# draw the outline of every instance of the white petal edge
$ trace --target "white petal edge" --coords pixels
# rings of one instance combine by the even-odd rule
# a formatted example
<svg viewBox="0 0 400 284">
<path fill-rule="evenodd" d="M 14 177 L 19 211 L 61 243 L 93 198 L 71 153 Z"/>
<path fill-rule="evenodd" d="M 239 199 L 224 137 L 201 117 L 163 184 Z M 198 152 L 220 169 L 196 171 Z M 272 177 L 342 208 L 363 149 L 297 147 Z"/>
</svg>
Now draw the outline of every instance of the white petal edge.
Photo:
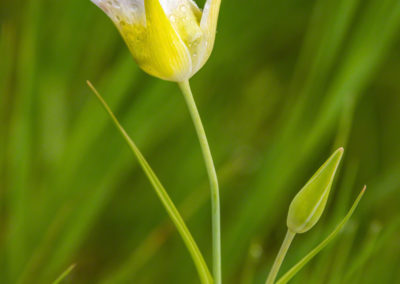
<svg viewBox="0 0 400 284">
<path fill-rule="evenodd" d="M 97 6 L 104 11 L 113 22 L 118 25 L 122 20 L 129 24 L 134 24 L 139 23 L 143 25 L 146 23 L 144 5 L 144 0 L 90 0 Z"/>
</svg>

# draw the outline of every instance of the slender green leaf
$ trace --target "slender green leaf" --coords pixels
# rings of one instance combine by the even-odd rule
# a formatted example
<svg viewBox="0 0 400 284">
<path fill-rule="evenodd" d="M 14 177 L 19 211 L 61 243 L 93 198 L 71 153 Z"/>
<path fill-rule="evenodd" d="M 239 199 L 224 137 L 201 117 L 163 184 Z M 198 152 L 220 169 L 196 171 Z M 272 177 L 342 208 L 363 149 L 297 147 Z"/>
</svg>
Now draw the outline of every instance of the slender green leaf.
<svg viewBox="0 0 400 284">
<path fill-rule="evenodd" d="M 53 283 L 54 284 L 58 284 L 62 282 L 72 271 L 75 268 L 76 264 L 73 264 L 67 268 Z"/>
<path fill-rule="evenodd" d="M 204 283 L 212 283 L 213 281 L 205 261 L 198 247 L 184 221 L 173 202 L 158 178 L 140 151 L 121 125 L 105 101 L 91 83 L 87 81 L 88 85 L 99 100 L 104 108 L 107 112 L 115 125 L 131 149 L 155 190 L 171 219 L 174 223 L 189 251 L 195 264 L 203 284 Z"/>
</svg>

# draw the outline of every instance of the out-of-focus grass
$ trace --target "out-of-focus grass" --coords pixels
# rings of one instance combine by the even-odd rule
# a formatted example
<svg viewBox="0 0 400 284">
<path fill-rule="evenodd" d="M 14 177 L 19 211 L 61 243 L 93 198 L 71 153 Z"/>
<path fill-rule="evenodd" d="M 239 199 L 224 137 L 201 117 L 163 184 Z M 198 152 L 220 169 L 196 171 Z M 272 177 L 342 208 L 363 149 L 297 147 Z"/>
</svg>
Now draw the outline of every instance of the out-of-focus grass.
<svg viewBox="0 0 400 284">
<path fill-rule="evenodd" d="M 284 234 L 286 213 L 290 200 L 334 147 L 345 146 L 344 162 L 325 217 L 315 229 L 295 241 L 281 272 L 285 271 L 319 242 L 345 213 L 363 183 L 368 184 L 368 191 L 349 225 L 335 243 L 303 269 L 292 283 L 395 283 L 399 281 L 400 187 L 400 53 L 400 2 L 396 0 L 303 0 L 249 1 L 223 1 L 216 46 L 211 59 L 192 82 L 215 158 L 222 185 L 223 272 L 226 283 L 237 283 L 241 280 L 253 283 L 263 283 Z M 110 21 L 90 1 L 6 0 L 0 10 L 0 283 L 48 283 L 55 280 L 72 262 L 77 265 L 68 278 L 71 283 L 197 283 L 196 273 L 186 249 L 168 221 L 162 207 L 130 153 L 85 85 L 89 78 L 98 88 L 150 162 L 176 203 L 182 205 L 182 211 L 195 238 L 210 262 L 210 219 L 206 175 L 196 137 L 179 91 L 175 85 L 149 77 L 138 69 Z M 264 248 L 261 257 L 249 262 L 248 251 L 255 239 Z"/>
</svg>

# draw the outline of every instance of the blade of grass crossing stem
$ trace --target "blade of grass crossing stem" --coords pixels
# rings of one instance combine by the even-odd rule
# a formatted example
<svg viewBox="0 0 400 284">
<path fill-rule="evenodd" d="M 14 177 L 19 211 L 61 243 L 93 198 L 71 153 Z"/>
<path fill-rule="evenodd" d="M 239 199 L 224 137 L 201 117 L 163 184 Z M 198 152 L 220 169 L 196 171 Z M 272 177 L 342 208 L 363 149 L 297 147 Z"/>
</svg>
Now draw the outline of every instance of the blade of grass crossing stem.
<svg viewBox="0 0 400 284">
<path fill-rule="evenodd" d="M 62 282 L 60 281 L 62 281 L 71 273 L 74 268 L 75 268 L 76 264 L 73 264 L 67 268 L 52 284 L 58 284 Z"/>
<path fill-rule="evenodd" d="M 171 224 L 165 220 L 149 233 L 143 241 L 131 254 L 126 261 L 119 265 L 118 269 L 110 274 L 106 275 L 102 278 L 101 284 L 107 284 L 126 283 L 135 280 L 134 276 L 144 265 L 148 263 L 153 256 L 159 251 L 161 246 L 171 237 Z M 183 217 L 187 220 L 191 219 L 196 212 L 209 200 L 209 194 L 203 189 L 207 189 L 208 183 L 204 183 L 198 188 L 189 194 L 178 207 Z M 219 173 L 221 183 L 229 180 L 243 168 L 243 164 L 241 159 L 236 160 L 230 160 L 218 171 Z"/>
<path fill-rule="evenodd" d="M 329 236 L 324 240 L 308 254 L 301 260 L 295 265 L 276 282 L 276 284 L 284 284 L 291 280 L 307 263 L 323 249 L 334 239 L 344 226 L 350 218 L 354 212 L 360 201 L 365 192 L 366 187 L 364 186 L 363 190 L 360 193 L 347 214 L 339 224 Z"/>
<path fill-rule="evenodd" d="M 201 253 L 189 231 L 183 219 L 161 183 L 135 144 L 120 124 L 111 110 L 98 92 L 88 80 L 87 84 L 94 93 L 110 116 L 113 122 L 135 155 L 154 188 L 157 194 L 175 225 L 187 247 L 197 268 L 202 283 L 212 283 L 213 281 L 205 261 Z"/>
</svg>

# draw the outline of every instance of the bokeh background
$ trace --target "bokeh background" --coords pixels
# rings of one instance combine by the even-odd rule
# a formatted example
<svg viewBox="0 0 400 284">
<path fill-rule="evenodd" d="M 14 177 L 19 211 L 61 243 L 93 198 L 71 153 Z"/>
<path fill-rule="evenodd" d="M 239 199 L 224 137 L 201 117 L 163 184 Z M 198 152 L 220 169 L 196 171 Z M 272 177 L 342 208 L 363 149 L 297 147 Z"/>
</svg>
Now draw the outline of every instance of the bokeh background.
<svg viewBox="0 0 400 284">
<path fill-rule="evenodd" d="M 291 199 L 334 149 L 344 145 L 345 155 L 323 218 L 312 231 L 296 238 L 281 271 L 286 271 L 329 233 L 344 215 L 365 183 L 369 188 L 355 214 L 336 241 L 304 268 L 291 283 L 400 283 L 400 2 L 396 0 L 224 0 L 222 4 L 216 46 L 208 63 L 191 81 L 215 159 L 221 184 L 223 237 L 223 271 L 225 283 L 263 283 L 284 236 L 287 210 Z M 134 157 L 85 83 L 88 78 L 97 87 L 151 164 L 180 210 L 210 265 L 211 251 L 209 188 L 199 146 L 189 115 L 177 86 L 148 76 L 137 67 L 111 21 L 88 0 L 2 0 L 0 8 L 0 283 L 50 283 L 70 265 L 77 265 L 64 283 L 200 283 L 191 258 Z"/>
</svg>

